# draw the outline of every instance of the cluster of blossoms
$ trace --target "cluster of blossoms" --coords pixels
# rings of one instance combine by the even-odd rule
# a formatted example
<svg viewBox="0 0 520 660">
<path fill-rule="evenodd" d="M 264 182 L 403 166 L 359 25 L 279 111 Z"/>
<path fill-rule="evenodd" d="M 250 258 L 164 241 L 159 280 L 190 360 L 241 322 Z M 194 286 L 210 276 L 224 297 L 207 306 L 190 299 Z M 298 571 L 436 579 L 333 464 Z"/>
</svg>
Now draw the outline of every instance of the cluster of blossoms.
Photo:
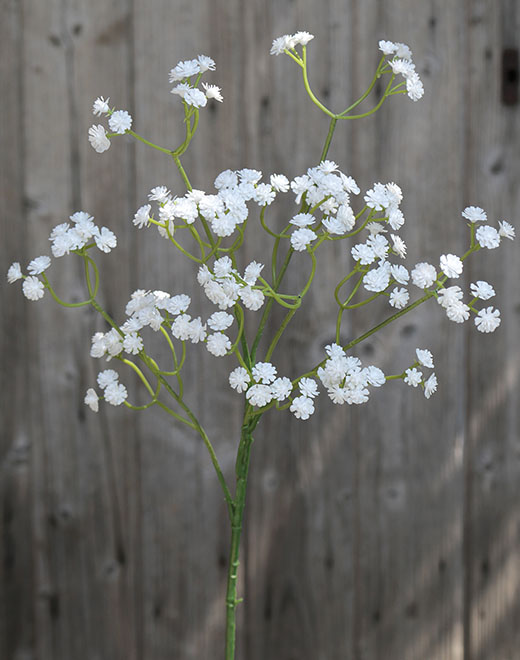
<svg viewBox="0 0 520 660">
<path fill-rule="evenodd" d="M 240 338 L 244 339 L 244 309 L 258 312 L 269 296 L 295 310 L 309 286 L 298 296 L 282 295 L 261 276 L 264 265 L 253 260 L 240 274 L 231 256 L 221 256 L 221 249 L 232 254 L 241 243 L 251 201 L 260 208 L 260 223 L 271 236 L 290 241 L 290 252 L 309 252 L 315 265 L 314 251 L 324 240 L 350 238 L 367 229 L 368 237 L 349 249 L 356 266 L 337 286 L 335 296 L 340 308 L 337 326 L 338 338 L 342 315 L 361 285 L 374 296 L 351 307 L 366 303 L 384 294 L 393 308 L 405 311 L 410 299 L 409 283 L 427 293 L 424 299 L 434 296 L 451 321 L 462 323 L 474 312 L 477 330 L 488 333 L 500 325 L 500 312 L 492 307 L 475 309 L 476 300 L 487 301 L 496 294 L 491 284 L 481 280 L 469 285 L 473 298 L 465 304 L 460 286 L 445 286 L 447 280 L 461 277 L 465 257 L 480 248 L 495 249 L 503 238 L 514 239 L 515 230 L 508 222 L 499 222 L 498 229 L 487 224 L 487 214 L 479 207 L 468 206 L 462 213 L 471 229 L 471 249 L 462 257 L 449 253 L 441 255 L 438 266 L 419 261 L 410 271 L 392 258 L 405 259 L 408 247 L 397 233 L 406 222 L 400 207 L 404 195 L 396 183 L 376 183 L 364 196 L 364 208 L 357 216 L 350 204 L 351 195 L 361 194 L 356 180 L 340 171 L 336 163 L 326 159 L 290 181 L 284 174 L 272 174 L 266 183 L 257 169 L 224 170 L 214 180 L 215 195 L 191 188 L 181 197 L 174 196 L 164 185 L 151 189 L 148 202 L 137 210 L 132 221 L 140 229 L 155 224 L 161 236 L 170 240 L 185 253 L 173 237 L 178 229 L 188 227 L 197 238 L 196 220 L 200 220 L 211 243 L 200 241 L 201 257 L 197 280 L 210 302 L 219 308 L 205 320 L 187 314 L 191 298 L 185 294 L 171 295 L 163 291 L 135 290 L 125 308 L 127 318 L 122 325 L 93 335 L 90 356 L 122 359 L 122 354 L 147 358 L 142 332 L 146 328 L 165 334 L 172 351 L 176 370 L 161 373 L 178 376 L 184 362 L 186 342 L 203 343 L 211 354 L 221 357 L 236 352 L 240 365 L 230 373 L 229 384 L 257 408 L 284 403 L 298 419 L 308 419 L 313 412 L 319 381 L 335 404 L 359 404 L 368 401 L 370 387 L 379 387 L 389 379 L 401 378 L 410 387 L 422 387 L 427 398 L 438 388 L 434 372 L 426 379 L 422 370 L 434 368 L 432 355 L 427 349 L 416 349 L 416 361 L 399 376 L 387 376 L 376 366 L 365 366 L 336 343 L 326 346 L 327 357 L 316 369 L 293 381 L 277 375 L 276 367 L 270 362 L 259 362 L 248 368 L 238 348 Z M 52 255 L 57 258 L 72 252 L 84 257 L 88 274 L 89 263 L 97 273 L 94 290 L 89 282 L 90 299 L 82 304 L 95 303 L 98 280 L 97 270 L 86 250 L 95 246 L 106 254 L 117 245 L 117 238 L 108 228 L 96 226 L 89 214 L 80 210 L 50 233 Z M 203 74 L 216 68 L 213 59 L 201 54 L 196 59 L 181 61 L 170 72 L 171 93 L 182 97 L 189 136 L 195 131 L 198 108 L 206 106 L 208 99 L 223 101 L 219 87 L 200 82 Z M 412 60 L 411 50 L 404 44 L 381 40 L 378 45 L 384 56 L 375 74 L 402 75 L 405 81 L 392 88 L 393 76 L 385 94 L 405 93 L 416 102 L 423 94 L 423 87 Z M 98 153 L 108 150 L 112 135 L 128 133 L 150 144 L 131 130 L 132 118 L 127 111 L 110 108 L 109 100 L 99 96 L 93 106 L 94 116 L 106 115 L 111 135 L 100 125 L 89 128 L 89 141 Z M 39 300 L 50 286 L 45 273 L 52 259 L 44 255 L 30 261 L 27 276 L 16 261 L 6 273 L 9 283 L 23 279 L 23 294 L 31 300 Z M 299 211 L 274 233 L 265 226 L 264 213 L 280 193 L 292 192 Z M 274 39 L 270 54 L 287 53 L 305 69 L 305 48 L 314 35 L 302 31 Z M 101 372 L 97 380 L 107 402 L 115 406 L 127 401 L 127 393 L 116 372 L 110 369 Z M 343 304 L 338 297 L 343 286 L 356 272 L 361 279 Z M 89 388 L 84 402 L 97 411 L 99 395 Z M 221 248 L 221 241 L 238 230 L 241 235 L 233 247 Z M 178 363 L 170 336 L 183 344 L 183 357 Z M 238 328 L 234 344 L 226 332 L 236 320 Z M 190 136 L 178 150 L 169 152 L 178 159 L 189 143 Z M 208 266 L 210 256 L 215 255 L 212 267 Z M 208 257 L 203 246 L 213 249 Z"/>
<path fill-rule="evenodd" d="M 120 405 L 126 401 L 128 395 L 126 387 L 119 381 L 119 374 L 115 371 L 111 369 L 107 369 L 98 373 L 97 382 L 100 388 L 104 393 L 102 398 L 108 403 L 114 406 Z M 85 404 L 95 412 L 99 411 L 99 396 L 93 388 L 88 388 L 84 401 Z"/>
<path fill-rule="evenodd" d="M 94 218 L 84 211 L 79 211 L 70 216 L 71 224 L 67 222 L 59 224 L 53 228 L 50 234 L 51 248 L 52 254 L 56 259 L 70 253 L 96 246 L 101 252 L 108 253 L 117 246 L 117 239 L 114 233 L 106 227 L 99 227 L 93 222 Z M 36 276 L 43 274 L 52 265 L 50 256 L 43 255 L 34 259 L 29 263 L 27 268 L 29 275 L 24 275 L 19 262 L 13 263 L 8 270 L 7 277 L 9 284 L 23 278 L 22 291 L 29 300 L 38 300 L 43 297 L 45 290 L 44 281 Z"/>
<path fill-rule="evenodd" d="M 204 55 L 200 55 L 195 59 L 178 62 L 176 66 L 170 70 L 169 79 L 170 83 L 178 83 L 171 89 L 171 93 L 180 96 L 187 105 L 197 108 L 206 106 L 208 99 L 213 99 L 222 103 L 223 99 L 219 86 L 211 85 L 203 82 L 202 85 L 204 92 L 197 87 L 199 81 L 202 74 L 209 70 L 215 70 L 215 63 L 211 58 Z M 192 86 L 191 79 L 197 75 L 196 81 Z"/>
<path fill-rule="evenodd" d="M 111 143 L 109 138 L 116 134 L 123 134 L 130 130 L 132 125 L 132 116 L 125 110 L 117 110 L 109 106 L 109 98 L 98 97 L 94 102 L 92 110 L 95 116 L 99 116 L 103 115 L 108 117 L 108 125 L 112 134 L 108 134 L 104 126 L 100 124 L 91 126 L 88 132 L 88 138 L 91 145 L 97 153 L 102 153 L 106 151 L 110 148 Z"/>
<path fill-rule="evenodd" d="M 388 63 L 395 75 L 402 75 L 406 83 L 407 95 L 414 101 L 419 100 L 424 94 L 424 88 L 421 80 L 415 69 L 415 65 L 412 60 L 412 53 L 409 47 L 405 44 L 397 42 L 396 43 L 382 39 L 379 43 L 379 48 L 388 59 Z"/>
<path fill-rule="evenodd" d="M 208 299 L 222 310 L 232 307 L 240 300 L 249 311 L 256 311 L 261 308 L 265 300 L 264 287 L 255 286 L 263 267 L 260 263 L 253 261 L 245 269 L 242 277 L 234 267 L 228 255 L 215 260 L 212 273 L 205 264 L 199 268 L 197 279 Z"/>
<path fill-rule="evenodd" d="M 270 53 L 272 55 L 278 55 L 295 50 L 298 45 L 302 46 L 306 46 L 315 36 L 305 31 L 300 31 L 292 35 L 287 34 L 274 39 L 272 45 Z"/>
<path fill-rule="evenodd" d="M 177 221 L 182 221 L 183 226 L 192 225 L 200 215 L 209 223 L 214 234 L 221 238 L 231 236 L 236 228 L 247 220 L 249 214 L 247 202 L 253 201 L 260 207 L 269 206 L 274 200 L 277 192 L 288 190 L 289 181 L 282 175 L 272 175 L 269 184 L 260 182 L 263 173 L 253 169 L 244 169 L 237 171 L 226 170 L 217 175 L 214 184 L 218 194 L 208 194 L 200 190 L 191 190 L 182 197 L 173 197 L 165 186 L 158 186 L 152 189 L 148 199 L 158 203 L 157 221 L 152 211 L 151 203 L 141 206 L 135 214 L 133 222 L 139 228 L 148 227 L 152 222 L 158 226 L 159 233 L 166 238 L 173 236 Z"/>
</svg>

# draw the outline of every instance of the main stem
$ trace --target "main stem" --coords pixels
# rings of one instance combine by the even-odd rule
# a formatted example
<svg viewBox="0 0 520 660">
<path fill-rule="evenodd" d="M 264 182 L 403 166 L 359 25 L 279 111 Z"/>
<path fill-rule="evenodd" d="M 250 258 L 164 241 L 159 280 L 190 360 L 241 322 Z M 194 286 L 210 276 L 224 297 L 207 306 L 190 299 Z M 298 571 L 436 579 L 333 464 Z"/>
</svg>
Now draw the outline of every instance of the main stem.
<svg viewBox="0 0 520 660">
<path fill-rule="evenodd" d="M 236 460 L 236 490 L 232 509 L 231 526 L 231 543 L 229 557 L 226 600 L 227 611 L 226 616 L 226 635 L 225 660 L 235 660 L 236 627 L 236 607 L 241 599 L 237 599 L 237 581 L 239 561 L 240 538 L 241 538 L 243 516 L 245 504 L 248 471 L 250 460 L 250 451 L 253 440 L 252 433 L 258 421 L 258 417 L 251 421 L 244 423 L 241 430 L 241 437 Z"/>
</svg>

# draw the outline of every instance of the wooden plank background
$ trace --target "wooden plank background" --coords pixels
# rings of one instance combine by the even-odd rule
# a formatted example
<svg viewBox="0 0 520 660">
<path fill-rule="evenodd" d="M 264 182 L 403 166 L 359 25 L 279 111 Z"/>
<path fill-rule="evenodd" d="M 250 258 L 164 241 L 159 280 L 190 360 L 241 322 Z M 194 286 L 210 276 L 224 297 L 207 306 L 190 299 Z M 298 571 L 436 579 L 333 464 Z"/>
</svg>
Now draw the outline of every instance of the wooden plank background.
<svg viewBox="0 0 520 660">
<path fill-rule="evenodd" d="M 136 130 L 159 144 L 179 144 L 182 126 L 166 77 L 175 62 L 205 52 L 218 62 L 212 81 L 222 86 L 225 104 L 201 113 L 201 127 L 184 162 L 196 188 L 210 189 L 216 172 L 245 166 L 295 176 L 317 161 L 328 122 L 306 98 L 298 71 L 288 58 L 269 57 L 271 39 L 304 28 L 317 35 L 309 48 L 311 83 L 332 108 L 339 109 L 363 92 L 378 60 L 377 41 L 382 37 L 410 43 L 427 92 L 420 104 L 392 98 L 375 117 L 338 127 L 330 155 L 366 189 L 375 181 L 397 181 L 404 190 L 405 233 L 411 260 L 436 259 L 444 251 L 463 253 L 468 236 L 459 212 L 468 204 L 484 206 L 493 221 L 503 218 L 519 226 L 519 107 L 501 104 L 501 53 L 520 46 L 520 11 L 515 0 L 384 0 L 2 0 L 0 28 L 1 267 L 44 253 L 49 228 L 84 208 L 119 235 L 118 251 L 102 260 L 103 302 L 120 319 L 124 301 L 135 287 L 193 291 L 193 270 L 152 233 L 134 231 L 130 219 L 153 185 L 183 186 L 167 159 L 123 138 L 105 155 L 95 154 L 86 139 L 92 101 L 99 93 L 133 114 Z M 239 659 L 249 660 L 517 660 L 520 656 L 520 439 L 518 387 L 520 368 L 520 259 L 517 245 L 508 244 L 497 253 L 484 252 L 465 271 L 464 282 L 487 278 L 496 285 L 503 324 L 492 337 L 448 322 L 434 303 L 361 345 L 359 354 L 395 374 L 417 346 L 433 349 L 440 390 L 430 401 L 398 382 L 376 393 L 369 405 L 350 410 L 320 401 L 317 414 L 305 425 L 288 414 L 266 416 L 259 427 L 253 453 L 242 561 Z M 105 408 L 96 417 L 81 402 L 99 367 L 88 357 L 90 336 L 102 326 L 92 312 L 59 310 L 50 299 L 28 304 L 15 286 L 2 286 L 2 430 L 0 436 L 0 659 L 5 660 L 195 660 L 221 658 L 228 530 L 224 506 L 206 451 L 197 438 L 160 415 Z M 345 248 L 334 246 L 320 263 L 319 284 L 306 302 L 302 320 L 290 326 L 277 361 L 281 371 L 295 374 L 314 362 L 334 335 L 334 306 L 328 294 L 346 263 Z M 230 366 L 194 349 L 186 371 L 189 395 L 212 434 L 226 474 L 232 475 L 240 411 L 239 397 L 221 385 Z M 82 299 L 82 275 L 73 258 L 52 266 L 57 289 Z M 361 332 L 372 319 L 373 310 L 350 320 L 347 336 Z M 269 241 L 258 234 L 245 258 L 259 258 Z M 199 290 L 194 290 L 194 306 L 203 308 Z"/>
</svg>

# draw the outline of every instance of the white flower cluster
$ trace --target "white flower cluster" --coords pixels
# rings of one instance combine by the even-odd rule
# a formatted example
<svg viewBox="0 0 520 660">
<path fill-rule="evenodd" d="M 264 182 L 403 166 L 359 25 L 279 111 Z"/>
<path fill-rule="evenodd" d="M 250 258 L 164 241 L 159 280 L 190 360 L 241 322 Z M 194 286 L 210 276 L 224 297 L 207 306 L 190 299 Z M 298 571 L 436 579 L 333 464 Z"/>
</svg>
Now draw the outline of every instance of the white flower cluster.
<svg viewBox="0 0 520 660">
<path fill-rule="evenodd" d="M 498 247 L 502 238 L 506 238 L 513 241 L 515 237 L 515 232 L 514 227 L 507 222 L 503 221 L 499 221 L 499 230 L 489 225 L 480 225 L 476 231 L 476 239 L 480 246 L 489 249 L 494 249 Z M 469 221 L 469 226 L 473 225 L 478 222 L 487 222 L 487 215 L 485 211 L 479 207 L 471 206 L 467 206 L 462 213 L 462 216 Z"/>
<path fill-rule="evenodd" d="M 114 233 L 105 227 L 98 227 L 93 221 L 93 217 L 83 211 L 78 211 L 70 216 L 71 223 L 62 223 L 54 227 L 50 233 L 51 249 L 52 254 L 56 259 L 79 249 L 96 245 L 102 252 L 109 253 L 117 244 L 117 239 Z M 23 275 L 21 267 L 18 262 L 13 263 L 8 270 L 7 275 L 8 283 L 12 283 L 20 279 L 24 280 L 22 287 L 24 295 L 30 300 L 34 301 L 42 298 L 45 290 L 44 283 L 37 277 L 51 266 L 51 258 L 44 255 L 31 260 L 28 267 L 29 276 Z M 93 240 L 92 245 L 88 245 Z"/>
<path fill-rule="evenodd" d="M 113 134 L 123 134 L 130 130 L 132 125 L 132 116 L 125 110 L 119 110 L 111 109 L 109 105 L 109 98 L 98 97 L 94 102 L 92 111 L 95 116 L 99 116 L 103 115 L 108 116 L 108 125 Z M 101 153 L 109 149 L 111 143 L 105 127 L 101 124 L 97 125 L 93 125 L 89 128 L 88 135 L 89 142 L 96 152 Z"/>
<path fill-rule="evenodd" d="M 270 183 L 261 183 L 262 173 L 253 169 L 244 169 L 237 171 L 225 170 L 216 177 L 214 184 L 218 194 L 208 194 L 200 190 L 192 190 L 182 197 L 173 197 L 165 186 L 158 186 L 152 189 L 148 200 L 158 202 L 158 229 L 161 236 L 168 238 L 168 234 L 173 235 L 176 221 L 182 221 L 187 225 L 193 224 L 200 215 L 209 223 L 214 234 L 219 237 L 231 236 L 237 227 L 245 222 L 249 214 L 247 202 L 253 201 L 261 207 L 269 206 L 274 200 L 277 192 L 288 190 L 289 182 L 284 175 L 272 175 Z M 138 228 L 148 227 L 153 216 L 150 203 L 138 209 L 132 221 Z"/>
<path fill-rule="evenodd" d="M 195 59 L 178 62 L 176 66 L 170 70 L 169 79 L 170 83 L 178 82 L 172 89 L 170 93 L 180 96 L 186 104 L 196 108 L 205 107 L 208 99 L 213 99 L 222 103 L 223 99 L 219 86 L 202 83 L 204 92 L 197 87 L 201 75 L 208 70 L 214 71 L 216 67 L 215 62 L 209 57 L 204 55 L 200 55 Z M 191 85 L 191 77 L 197 76 L 195 85 Z"/>
<path fill-rule="evenodd" d="M 423 84 L 418 74 L 415 69 L 415 65 L 412 60 L 412 53 L 409 47 L 405 44 L 399 42 L 395 43 L 390 41 L 382 40 L 379 43 L 379 49 L 387 56 L 389 56 L 388 62 L 394 74 L 398 75 L 402 75 L 406 83 L 407 95 L 414 101 L 419 100 L 424 94 L 424 89 Z"/>
<path fill-rule="evenodd" d="M 248 310 L 257 311 L 264 305 L 265 297 L 262 287 L 254 286 L 263 268 L 262 264 L 253 261 L 246 268 L 242 277 L 234 267 L 231 260 L 227 255 L 214 261 L 213 272 L 204 264 L 199 269 L 197 277 L 198 282 L 202 287 L 207 298 L 220 309 L 224 310 L 234 306 L 239 299 Z"/>
<path fill-rule="evenodd" d="M 306 46 L 315 36 L 305 31 L 300 31 L 292 35 L 287 34 L 274 39 L 272 45 L 270 53 L 272 55 L 280 55 L 287 51 L 295 50 L 297 45 Z"/>
<path fill-rule="evenodd" d="M 477 312 L 472 305 L 476 299 L 487 300 L 495 295 L 495 291 L 491 285 L 484 281 L 478 281 L 469 285 L 474 298 L 469 305 L 463 302 L 463 290 L 458 286 L 453 286 L 441 289 L 437 295 L 437 301 L 440 306 L 444 308 L 448 319 L 457 323 L 462 323 L 469 319 L 470 313 L 473 310 L 476 314 L 474 321 L 477 328 L 480 332 L 488 333 L 492 332 L 499 326 L 501 321 L 499 310 L 491 307 L 484 308 Z"/>
<path fill-rule="evenodd" d="M 382 370 L 374 366 L 363 367 L 360 359 L 353 356 L 347 356 L 343 348 L 337 344 L 332 344 L 325 347 L 328 357 L 323 366 L 318 368 L 317 374 L 321 382 L 326 389 L 329 397 L 336 404 L 343 405 L 344 403 L 353 404 L 359 404 L 367 402 L 369 398 L 368 386 L 379 387 L 385 383 L 386 379 Z"/>
<path fill-rule="evenodd" d="M 240 393 L 246 392 L 246 398 L 250 404 L 256 407 L 264 407 L 273 401 L 281 402 L 289 398 L 295 388 L 288 377 L 277 377 L 277 368 L 269 362 L 257 362 L 249 373 L 245 367 L 238 367 L 229 374 L 229 382 L 231 387 Z M 290 409 L 297 418 L 307 420 L 314 412 L 314 398 L 319 394 L 316 380 L 305 377 L 298 382 L 299 395 L 290 400 Z"/>
<path fill-rule="evenodd" d="M 432 353 L 427 349 L 422 349 L 416 348 L 416 362 L 409 368 L 405 370 L 403 379 L 406 384 L 412 387 L 416 387 L 419 385 L 423 386 L 424 395 L 428 400 L 437 389 L 437 379 L 435 373 L 432 373 L 426 380 L 424 377 L 422 371 L 417 369 L 417 366 L 421 366 L 426 368 L 433 369 L 434 366 Z"/>
<path fill-rule="evenodd" d="M 317 167 L 309 168 L 306 174 L 294 178 L 290 184 L 291 189 L 295 196 L 296 205 L 304 200 L 309 209 L 321 211 L 322 217 L 320 223 L 328 234 L 343 235 L 354 227 L 355 221 L 355 215 L 350 205 L 350 194 L 359 194 L 360 190 L 353 178 L 339 171 L 336 163 L 329 160 L 321 162 Z M 304 251 L 318 236 L 309 226 L 315 223 L 316 219 L 310 212 L 296 214 L 289 223 L 297 227 L 291 235 L 291 245 L 295 251 Z"/>
<path fill-rule="evenodd" d="M 100 371 L 97 378 L 97 382 L 100 388 L 104 393 L 103 397 L 106 402 L 114 406 L 121 405 L 126 400 L 128 395 L 126 387 L 119 382 L 119 374 L 111 369 Z M 92 388 L 88 388 L 83 402 L 95 412 L 99 410 L 99 397 L 96 391 Z"/>
</svg>

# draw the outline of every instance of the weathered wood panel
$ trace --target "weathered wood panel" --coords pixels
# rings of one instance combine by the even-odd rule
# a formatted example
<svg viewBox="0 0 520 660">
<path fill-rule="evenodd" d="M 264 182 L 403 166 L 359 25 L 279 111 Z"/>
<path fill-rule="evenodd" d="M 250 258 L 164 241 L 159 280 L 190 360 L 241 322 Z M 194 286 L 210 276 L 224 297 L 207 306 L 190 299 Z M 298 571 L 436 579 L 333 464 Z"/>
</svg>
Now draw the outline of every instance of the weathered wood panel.
<svg viewBox="0 0 520 660">
<path fill-rule="evenodd" d="M 515 223 L 518 210 L 518 107 L 500 107 L 500 55 L 502 46 L 518 47 L 518 11 L 514 2 L 323 1 L 132 1 L 27 0 L 2 4 L 1 216 L 5 225 L 2 255 L 5 264 L 43 252 L 49 228 L 81 207 L 119 235 L 118 257 L 99 259 L 105 281 L 103 304 L 117 319 L 134 288 L 159 288 L 176 293 L 190 289 L 195 269 L 171 254 L 166 241 L 131 227 L 131 218 L 153 185 L 165 184 L 181 191 L 181 181 L 167 157 L 120 139 L 101 157 L 85 142 L 92 100 L 100 93 L 133 113 L 136 129 L 154 142 L 173 146 L 182 140 L 178 101 L 169 94 L 167 73 L 174 63 L 203 51 L 218 62 L 212 81 L 222 86 L 226 103 L 202 115 L 199 132 L 184 164 L 195 188 L 209 189 L 219 170 L 246 166 L 296 176 L 318 159 L 328 120 L 307 100 L 298 71 L 288 59 L 267 56 L 273 36 L 305 28 L 317 35 L 309 50 L 311 82 L 319 96 L 338 109 L 363 91 L 377 61 L 377 39 L 388 38 L 410 42 L 427 91 L 420 104 L 392 98 L 376 116 L 338 129 L 329 154 L 366 189 L 375 181 L 395 180 L 403 187 L 409 255 L 436 262 L 441 251 L 463 252 L 468 236 L 459 211 L 467 204 L 484 205 L 493 221 L 502 216 Z M 486 254 L 465 269 L 465 284 L 488 276 L 499 292 L 504 325 L 492 338 L 449 323 L 434 303 L 359 347 L 359 355 L 396 374 L 412 359 L 416 345 L 434 350 L 441 391 L 429 401 L 398 382 L 375 394 L 369 406 L 347 411 L 321 400 L 317 415 L 305 425 L 286 414 L 263 418 L 254 447 L 242 564 L 239 657 L 314 660 L 512 660 L 518 645 L 519 590 L 518 451 L 518 249 L 508 245 L 508 255 Z M 93 417 L 81 402 L 98 369 L 88 357 L 89 335 L 103 327 L 90 313 L 64 312 L 46 300 L 32 307 L 12 287 L 5 292 L 3 324 L 1 479 L 0 651 L 3 658 L 181 660 L 220 657 L 228 534 L 224 505 L 204 447 L 191 433 L 151 410 L 136 416 L 115 408 Z M 240 409 L 239 398 L 222 385 L 230 365 L 193 346 L 186 372 L 188 399 L 211 434 L 226 474 L 232 476 Z M 303 364 L 314 364 L 334 335 L 335 314 L 327 292 L 348 265 L 348 251 L 334 244 L 320 260 L 320 279 L 275 360 L 281 372 L 295 375 Z M 54 267 L 58 291 L 82 298 L 81 272 L 65 261 Z M 270 241 L 256 227 L 244 261 L 260 256 Z M 348 319 L 343 330 L 349 336 L 373 324 L 373 312 Z M 298 271 L 287 280 L 293 288 L 308 268 L 305 255 L 297 255 Z M 281 225 L 292 209 L 283 201 L 270 217 Z M 204 315 L 201 292 L 193 291 L 193 308 Z"/>
</svg>

